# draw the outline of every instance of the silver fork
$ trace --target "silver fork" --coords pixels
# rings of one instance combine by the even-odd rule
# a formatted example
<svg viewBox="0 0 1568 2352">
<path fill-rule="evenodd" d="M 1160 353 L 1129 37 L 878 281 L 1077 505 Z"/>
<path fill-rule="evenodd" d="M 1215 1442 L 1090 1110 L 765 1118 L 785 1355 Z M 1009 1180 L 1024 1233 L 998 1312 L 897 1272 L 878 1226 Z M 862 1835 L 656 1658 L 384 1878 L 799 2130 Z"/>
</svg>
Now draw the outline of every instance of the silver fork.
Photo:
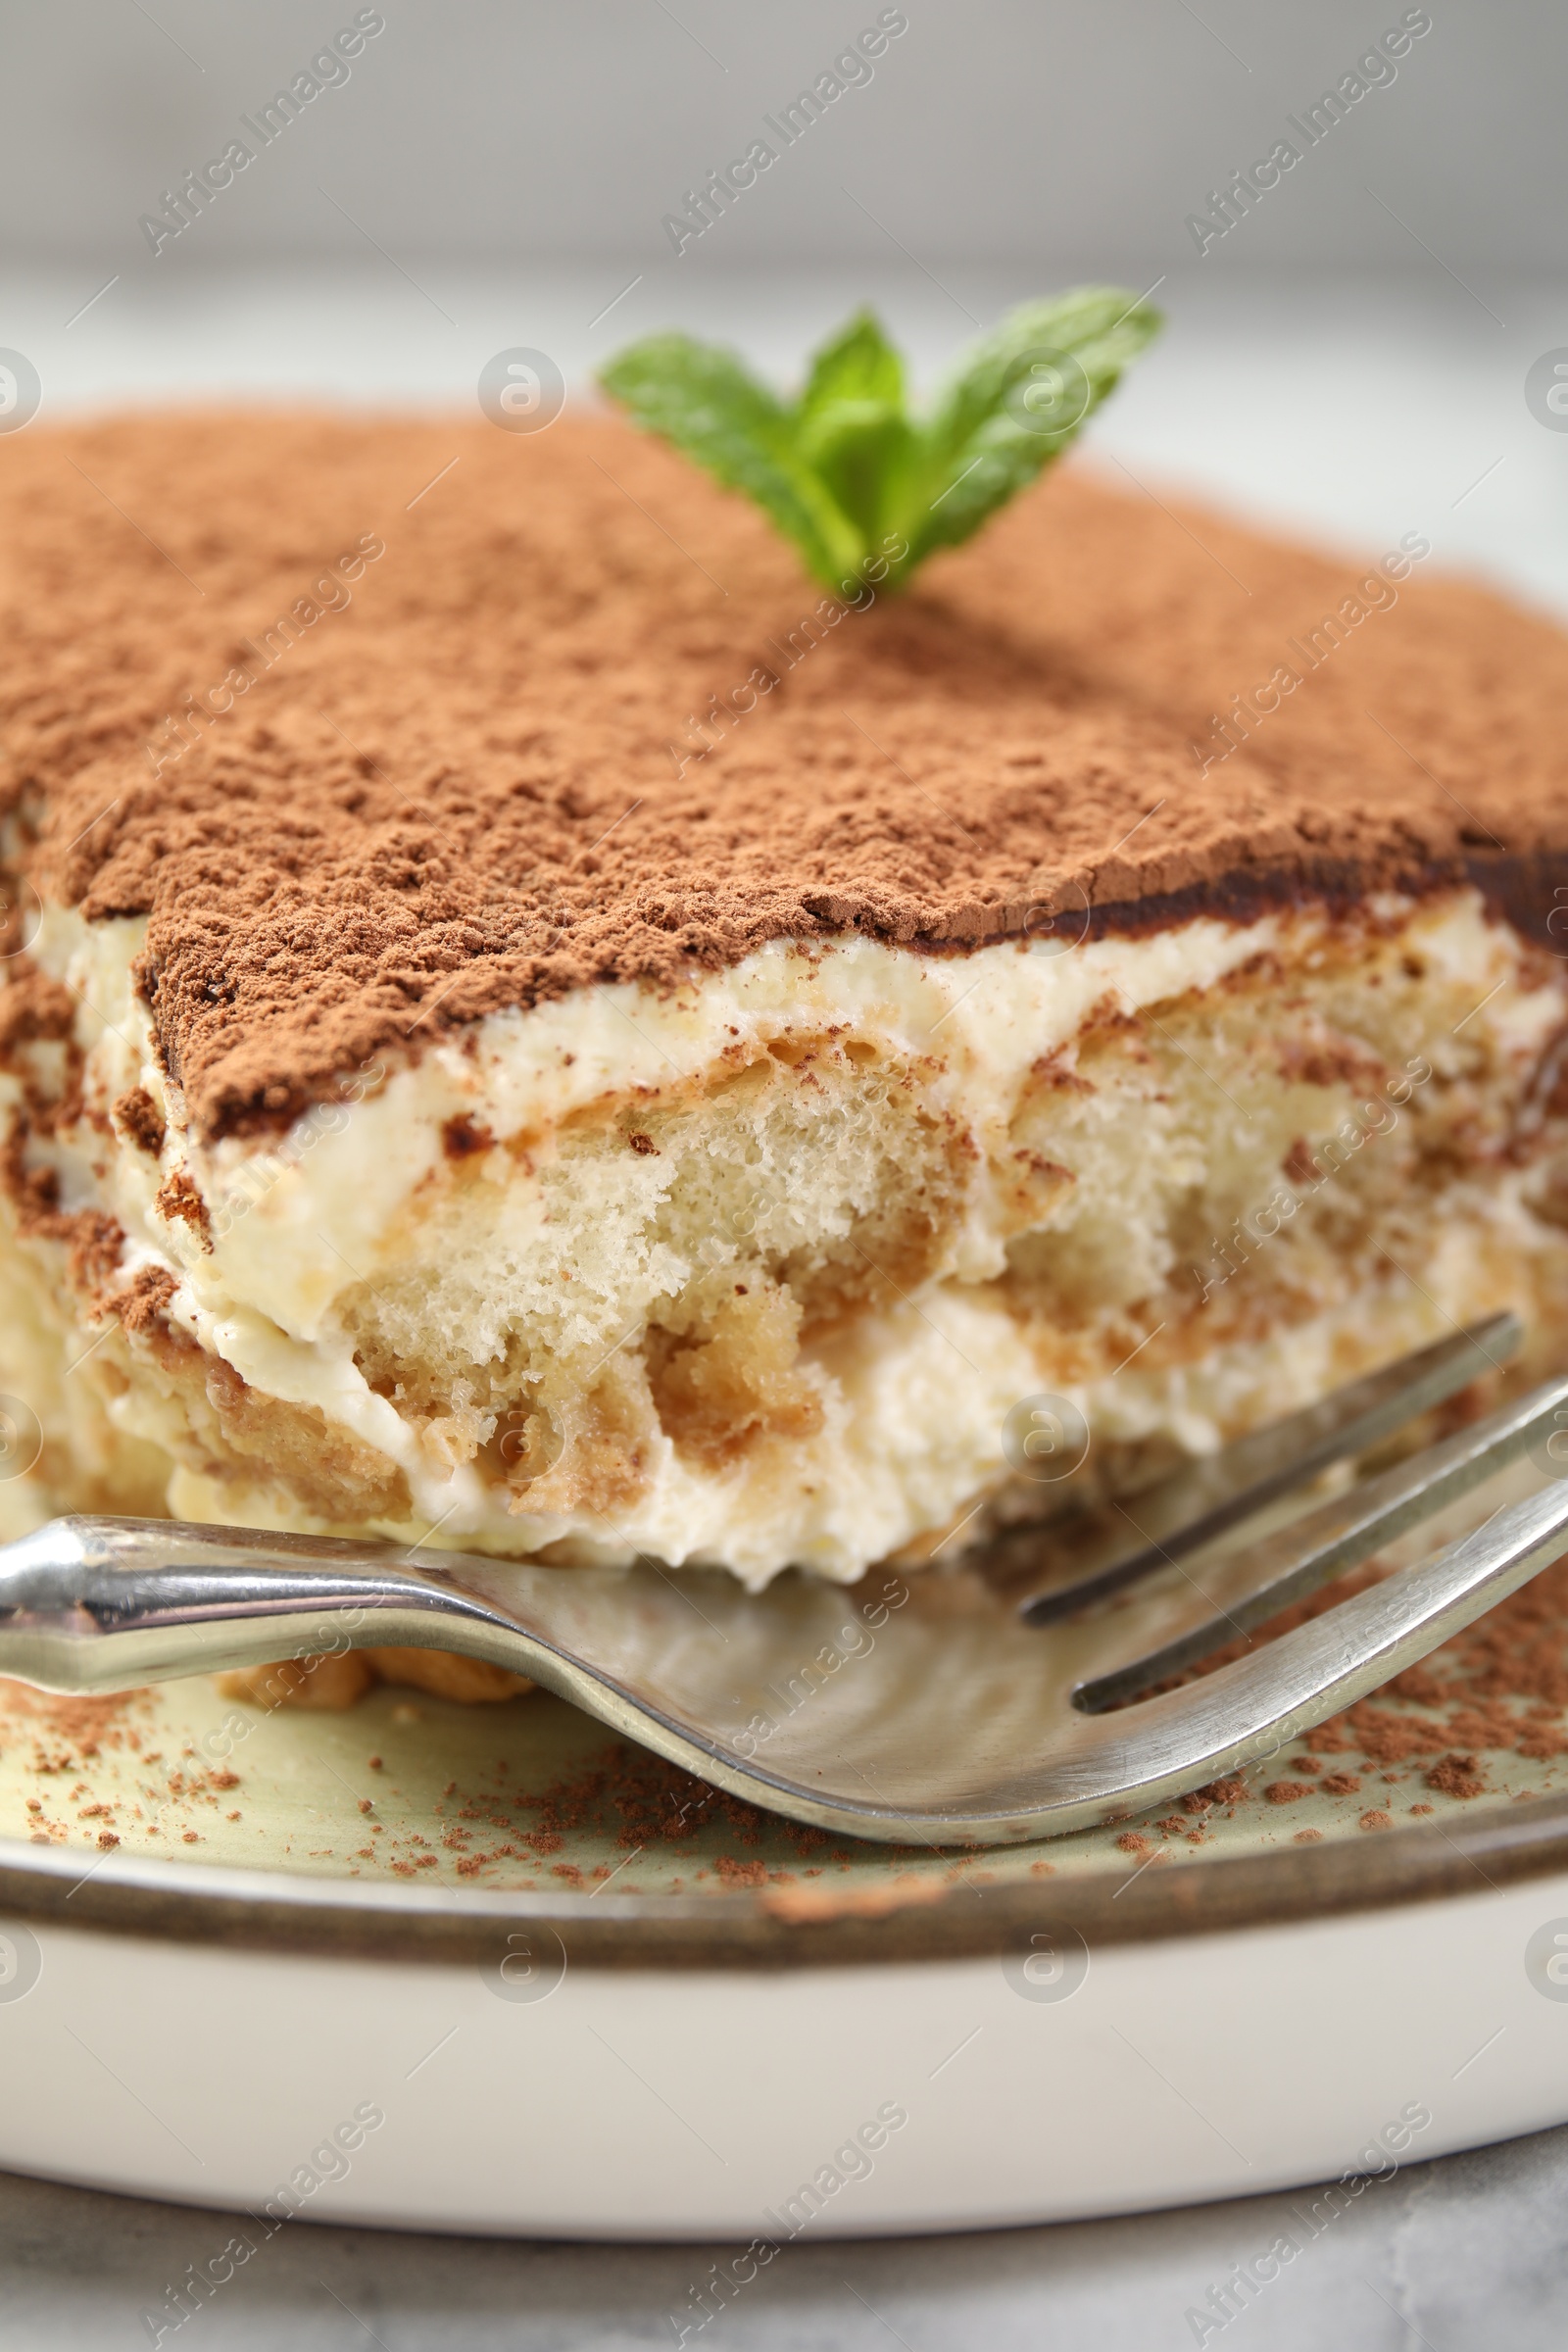
<svg viewBox="0 0 1568 2352">
<path fill-rule="evenodd" d="M 462 1554 L 160 1521 L 64 1517 L 0 1550 L 0 1675 L 74 1694 L 381 1642 L 451 1648 L 521 1673 L 691 1772 L 768 1810 L 866 1839 L 1002 1844 L 1123 1817 L 1263 1759 L 1431 1650 L 1568 1549 L 1568 1379 L 1555 1380 L 1268 1531 L 1238 1540 L 1290 1490 L 1373 1446 L 1516 1349 L 1521 1326 L 1506 1314 L 1404 1359 L 1051 1540 L 1075 1568 L 1041 1594 L 1042 1531 L 1002 1538 L 981 1576 L 877 1571 L 847 1589 L 793 1571 L 752 1596 L 721 1572 L 572 1571 Z M 1426 1520 L 1529 1452 L 1547 1477 L 1539 1490 L 1500 1506 L 1482 1527 L 1199 1679 L 1157 1691 L 1156 1686 Z M 1023 1608 L 1014 1595 L 1023 1560 L 1037 1565 Z"/>
</svg>

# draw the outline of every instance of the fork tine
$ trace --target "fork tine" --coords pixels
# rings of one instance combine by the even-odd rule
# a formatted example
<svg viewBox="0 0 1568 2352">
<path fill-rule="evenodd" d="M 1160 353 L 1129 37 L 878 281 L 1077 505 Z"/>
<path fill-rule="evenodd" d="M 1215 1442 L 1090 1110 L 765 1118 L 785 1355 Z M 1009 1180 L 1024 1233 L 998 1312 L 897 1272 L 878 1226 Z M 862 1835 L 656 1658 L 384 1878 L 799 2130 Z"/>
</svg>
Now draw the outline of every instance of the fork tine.
<svg viewBox="0 0 1568 2352">
<path fill-rule="evenodd" d="M 1505 1311 L 1332 1393 L 1314 1404 L 1239 1440 L 1212 1455 L 1186 1465 L 1140 1495 L 1094 1516 L 1090 1570 L 1023 1601 L 1019 1614 L 1032 1626 L 1048 1624 L 1130 1585 L 1213 1540 L 1333 1463 L 1364 1451 L 1514 1354 L 1523 1337 L 1519 1317 Z M 1070 1524 L 1059 1531 L 1024 1530 L 999 1540 L 998 1549 L 1015 1551 L 1028 1543 L 1070 1544 L 1074 1533 Z"/>
<path fill-rule="evenodd" d="M 1202 1679 L 1142 1700 L 1124 1711 L 1089 1717 L 1073 1749 L 1071 1782 L 1051 1811 L 1053 1828 L 1070 1828 L 1104 1815 L 1105 1801 L 1121 1793 L 1133 1811 L 1230 1771 L 1271 1758 L 1298 1737 L 1419 1660 L 1560 1556 L 1568 1545 L 1568 1480 L 1560 1480 L 1496 1512 L 1481 1529 Z"/>
<path fill-rule="evenodd" d="M 1190 1555 L 1162 1623 L 1145 1604 L 1128 1620 L 1121 1641 L 1136 1643 L 1135 1652 L 1079 1687 L 1073 1702 L 1086 1712 L 1100 1712 L 1163 1680 L 1355 1565 L 1517 1460 L 1568 1405 L 1568 1377 L 1511 1400 L 1482 1421 L 1337 1495 L 1278 1532 L 1213 1562 Z"/>
</svg>

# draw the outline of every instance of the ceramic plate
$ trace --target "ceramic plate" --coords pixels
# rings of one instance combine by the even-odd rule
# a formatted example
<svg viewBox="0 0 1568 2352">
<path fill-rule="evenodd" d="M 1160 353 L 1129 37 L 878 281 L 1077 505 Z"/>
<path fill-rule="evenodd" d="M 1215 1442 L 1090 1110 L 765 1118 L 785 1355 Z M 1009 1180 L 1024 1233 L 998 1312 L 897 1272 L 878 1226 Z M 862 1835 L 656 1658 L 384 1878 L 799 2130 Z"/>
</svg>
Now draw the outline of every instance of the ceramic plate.
<svg viewBox="0 0 1568 2352">
<path fill-rule="evenodd" d="M 348 1715 L 236 1706 L 201 1681 L 93 1702 L 0 1691 L 0 2165 L 236 2210 L 251 2243 L 295 2217 L 500 2232 L 753 2237 L 972 2227 L 1122 2210 L 1371 2170 L 1568 2118 L 1568 1714 L 1537 1696 L 1475 1700 L 1475 1649 L 1460 1696 L 1383 1695 L 1349 1727 L 1289 1750 L 1261 1773 L 1149 1818 L 1037 1845 L 970 1853 L 866 1846 L 755 1814 L 543 1694 L 478 1709 L 383 1689 Z M 1531 1719 L 1523 1746 L 1480 1746 Z"/>
</svg>

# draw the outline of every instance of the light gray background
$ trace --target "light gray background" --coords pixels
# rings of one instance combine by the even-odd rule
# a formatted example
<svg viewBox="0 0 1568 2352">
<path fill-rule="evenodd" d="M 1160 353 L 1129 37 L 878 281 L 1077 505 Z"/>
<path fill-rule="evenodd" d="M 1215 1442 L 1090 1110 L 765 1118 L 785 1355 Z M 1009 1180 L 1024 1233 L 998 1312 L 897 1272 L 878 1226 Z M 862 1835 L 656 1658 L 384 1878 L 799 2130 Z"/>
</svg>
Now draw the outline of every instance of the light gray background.
<svg viewBox="0 0 1568 2352">
<path fill-rule="evenodd" d="M 1075 271 L 1152 277 L 1184 255 L 1183 220 L 1228 168 L 1249 163 L 1403 10 L 1340 0 L 908 0 L 909 30 L 881 59 L 872 84 L 851 92 L 685 262 L 688 274 L 723 246 L 732 265 L 884 261 L 889 231 L 926 262 L 982 255 L 1019 263 L 1041 284 Z M 721 164 L 877 13 L 879 0 L 672 0 L 385 1 L 386 31 L 200 224 L 209 260 L 355 257 L 357 233 L 317 191 L 319 182 L 398 257 L 485 257 L 529 264 L 564 257 L 660 258 L 659 219 L 705 169 Z M 1459 272 L 1557 270 L 1568 185 L 1561 119 L 1568 23 L 1553 0 L 1432 0 L 1433 30 L 1245 225 L 1256 264 L 1358 270 L 1425 266 L 1417 237 Z M 203 161 L 355 11 L 332 0 L 9 0 L 0 141 L 0 185 L 10 236 L 30 254 L 121 267 L 137 262 L 136 218 L 183 169 Z"/>
<path fill-rule="evenodd" d="M 138 399 L 310 398 L 450 407 L 470 415 L 483 361 L 515 343 L 552 351 L 574 383 L 629 337 L 671 322 L 733 339 L 780 378 L 861 297 L 874 296 L 926 377 L 1006 303 L 1090 274 L 1157 289 L 1170 328 L 1093 429 L 1094 461 L 1146 496 L 1188 490 L 1359 553 L 1425 530 L 1438 564 L 1482 569 L 1568 614 L 1568 435 L 1544 431 L 1523 401 L 1531 361 L 1568 340 L 1568 146 L 1561 129 L 1568 17 L 1544 0 L 1432 0 L 1433 30 L 1250 217 L 1200 261 L 1183 220 L 1404 12 L 1322 0 L 909 0 L 909 31 L 720 224 L 676 260 L 659 226 L 697 175 L 733 154 L 878 11 L 822 0 L 772 10 L 735 0 L 469 0 L 385 5 L 386 30 L 201 220 L 154 261 L 135 222 L 355 13 L 308 0 L 8 0 L 0 8 L 0 340 L 37 365 L 48 416 Z M 945 2241 L 792 2248 L 757 2298 L 702 2340 L 744 2346 L 1137 2350 L 1191 2342 L 1184 2307 L 1272 2232 L 1273 2199 L 1153 2218 Z M 1556 2350 L 1568 2302 L 1568 2131 L 1411 2170 L 1366 2198 L 1224 2340 L 1260 2352 Z M 668 2314 L 716 2250 L 514 2247 L 301 2228 L 177 2341 L 240 2346 L 535 2347 L 672 2344 Z M 197 2215 L 0 2178 L 0 2352 L 86 2352 L 148 2341 L 137 2316 L 211 2239 Z"/>
</svg>

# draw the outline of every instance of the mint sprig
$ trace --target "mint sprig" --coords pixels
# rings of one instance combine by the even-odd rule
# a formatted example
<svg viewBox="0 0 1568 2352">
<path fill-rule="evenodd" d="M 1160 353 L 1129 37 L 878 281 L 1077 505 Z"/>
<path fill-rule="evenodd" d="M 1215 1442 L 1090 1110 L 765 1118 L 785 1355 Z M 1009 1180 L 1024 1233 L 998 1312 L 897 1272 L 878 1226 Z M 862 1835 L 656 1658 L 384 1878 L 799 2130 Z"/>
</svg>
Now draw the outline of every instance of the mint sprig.
<svg viewBox="0 0 1568 2352">
<path fill-rule="evenodd" d="M 847 592 L 860 579 L 901 586 L 935 550 L 963 542 L 1064 449 L 1162 323 L 1158 312 L 1122 289 L 1095 287 L 1022 305 L 968 352 L 925 417 L 908 413 L 903 362 L 869 309 L 858 312 L 816 354 L 798 399 L 782 401 L 728 350 L 672 331 L 649 337 L 623 350 L 600 373 L 601 384 L 641 425 L 679 449 L 721 483 L 752 498 L 800 551 L 809 570 L 826 588 Z"/>
</svg>

